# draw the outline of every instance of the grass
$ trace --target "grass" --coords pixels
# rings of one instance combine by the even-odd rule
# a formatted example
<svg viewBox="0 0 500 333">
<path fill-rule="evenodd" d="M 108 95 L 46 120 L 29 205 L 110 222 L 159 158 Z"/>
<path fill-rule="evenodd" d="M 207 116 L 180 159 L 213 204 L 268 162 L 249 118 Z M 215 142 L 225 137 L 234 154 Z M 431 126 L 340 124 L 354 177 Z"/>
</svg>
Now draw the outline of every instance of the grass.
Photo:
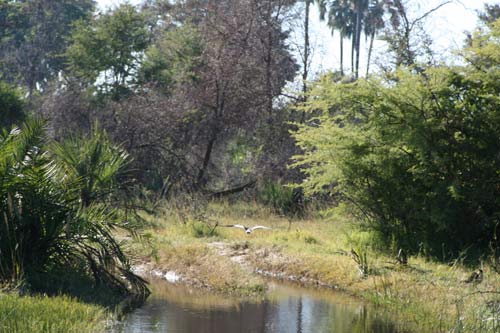
<svg viewBox="0 0 500 333">
<path fill-rule="evenodd" d="M 59 332 L 63 333 L 72 332 L 101 332 L 105 330 L 106 320 L 106 315 L 102 307 L 93 305 L 83 304 L 73 299 L 66 297 L 49 297 L 45 296 L 23 297 L 11 294 L 4 294 L 0 293 L 0 332 L 46 332 L 55 333 Z"/>
<path fill-rule="evenodd" d="M 369 245 L 372 234 L 361 232 L 352 226 L 349 220 L 341 216 L 315 216 L 297 221 L 274 215 L 272 211 L 256 203 L 245 203 L 211 202 L 202 210 L 208 226 L 202 230 L 211 230 L 216 222 L 220 225 L 240 223 L 248 226 L 263 225 L 273 227 L 271 231 L 258 230 L 248 236 L 240 229 L 217 227 L 215 233 L 193 232 L 192 222 L 201 223 L 199 218 L 185 210 L 179 216 L 179 210 L 167 206 L 156 216 L 146 216 L 152 227 L 145 233 L 147 242 L 134 242 L 128 249 L 137 254 L 136 262 L 150 261 L 156 269 L 173 270 L 185 276 L 196 285 L 217 291 L 240 294 L 264 292 L 265 280 L 253 273 L 256 269 L 285 277 L 291 277 L 305 284 L 319 284 L 340 289 L 351 295 L 363 298 L 390 311 L 405 326 L 433 332 L 497 332 L 500 328 L 500 280 L 497 273 L 488 265 L 484 265 L 484 281 L 480 284 L 467 284 L 462 281 L 473 271 L 458 261 L 448 264 L 439 263 L 420 256 L 409 258 L 409 266 L 396 265 L 394 258 Z M 349 253 L 353 247 L 361 256 L 368 272 L 366 276 L 361 275 L 358 266 Z M 243 257 L 243 263 L 237 261 Z"/>
</svg>

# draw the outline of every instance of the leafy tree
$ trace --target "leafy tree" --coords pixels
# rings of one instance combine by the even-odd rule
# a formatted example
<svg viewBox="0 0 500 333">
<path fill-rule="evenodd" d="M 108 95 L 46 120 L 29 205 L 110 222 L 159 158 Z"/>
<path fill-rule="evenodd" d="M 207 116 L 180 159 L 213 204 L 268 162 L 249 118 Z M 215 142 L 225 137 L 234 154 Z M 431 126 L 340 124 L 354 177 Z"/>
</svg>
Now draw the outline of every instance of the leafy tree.
<svg viewBox="0 0 500 333">
<path fill-rule="evenodd" d="M 490 24 L 490 28 L 486 31 L 480 29 L 475 32 L 471 41 L 471 45 L 464 50 L 463 54 L 467 60 L 478 69 L 489 77 L 498 75 L 498 67 L 500 63 L 500 44 L 498 40 L 500 36 L 500 18 Z"/>
<path fill-rule="evenodd" d="M 485 248 L 499 236 L 497 227 L 500 222 L 500 159 L 498 153 L 500 149 L 500 122 L 499 47 L 500 20 L 489 33 L 476 33 L 474 45 L 466 51 L 473 64 L 465 67 L 430 68 L 419 74 L 402 69 L 388 78 L 375 78 L 367 81 L 363 80 L 351 84 L 335 83 L 328 77 L 323 78 L 311 92 L 309 109 L 321 111 L 321 115 L 308 125 L 301 126 L 295 136 L 304 153 L 296 157 L 296 166 L 301 167 L 308 177 L 302 184 L 310 192 L 329 192 L 347 202 L 367 220 L 368 226 L 383 235 L 388 243 L 414 252 L 425 250 L 432 254 L 457 254 L 460 250 L 472 245 Z"/>
<path fill-rule="evenodd" d="M 141 68 L 141 73 L 142 81 L 147 82 L 151 81 L 164 88 L 166 92 L 175 85 L 193 82 L 199 78 L 197 72 L 202 64 L 202 54 L 204 47 L 199 33 L 195 26 L 188 24 L 184 24 L 178 27 L 167 30 L 160 36 L 158 41 L 147 49 L 145 60 Z"/>
<path fill-rule="evenodd" d="M 411 8 L 412 2 L 404 0 L 386 0 L 385 6 L 389 16 L 389 23 L 384 31 L 382 39 L 387 42 L 389 52 L 393 57 L 393 62 L 395 67 L 406 66 L 412 66 L 420 70 L 421 57 L 425 59 L 427 63 L 431 63 L 433 54 L 431 48 L 432 40 L 424 28 L 424 24 L 427 18 L 434 13 L 452 1 L 440 1 L 436 6 L 424 11 L 418 10 L 417 14 L 412 14 Z"/>
<path fill-rule="evenodd" d="M 68 59 L 68 67 L 71 74 L 87 85 L 96 85 L 99 93 L 110 94 L 113 98 L 118 99 L 125 93 L 127 93 L 136 81 L 137 73 L 143 58 L 143 53 L 149 42 L 149 32 L 144 15 L 131 5 L 125 4 L 108 13 L 93 18 L 90 23 L 79 21 L 71 37 L 71 43 L 65 54 Z"/>
<path fill-rule="evenodd" d="M 24 118 L 24 104 L 19 95 L 17 91 L 5 83 L 0 81 L 0 128 L 5 128 L 10 126 L 16 123 L 20 123 Z"/>
<path fill-rule="evenodd" d="M 0 0 L 0 67 L 3 74 L 3 79 L 10 83 L 14 83 L 26 87 L 31 97 L 36 89 L 44 89 L 50 80 L 56 77 L 65 68 L 65 59 L 61 56 L 65 51 L 68 45 L 68 37 L 73 29 L 73 23 L 78 20 L 86 20 L 94 9 L 95 2 L 91 0 L 63 0 L 59 1 L 39 0 L 26 1 Z"/>
<path fill-rule="evenodd" d="M 493 23 L 500 18 L 500 4 L 485 4 L 484 7 L 484 11 L 479 13 L 479 19 L 483 22 L 487 24 L 491 24 Z"/>
<path fill-rule="evenodd" d="M 224 1 L 220 2 L 187 1 L 180 4 L 171 20 L 183 23 L 174 28 L 167 26 L 166 30 L 146 53 L 147 57 L 143 67 L 144 76 L 168 87 L 170 115 L 175 121 L 169 127 L 171 133 L 167 148 L 175 160 L 183 159 L 181 163 L 189 165 L 182 168 L 188 175 L 190 185 L 198 189 L 206 189 L 211 179 L 216 178 L 223 163 L 216 164 L 214 156 L 221 157 L 233 138 L 248 133 L 248 140 L 254 142 L 254 130 L 262 123 L 271 124 L 276 116 L 273 103 L 287 81 L 292 79 L 297 69 L 285 42 L 287 35 L 282 29 L 282 21 L 290 1 L 278 0 L 263 1 Z"/>
</svg>

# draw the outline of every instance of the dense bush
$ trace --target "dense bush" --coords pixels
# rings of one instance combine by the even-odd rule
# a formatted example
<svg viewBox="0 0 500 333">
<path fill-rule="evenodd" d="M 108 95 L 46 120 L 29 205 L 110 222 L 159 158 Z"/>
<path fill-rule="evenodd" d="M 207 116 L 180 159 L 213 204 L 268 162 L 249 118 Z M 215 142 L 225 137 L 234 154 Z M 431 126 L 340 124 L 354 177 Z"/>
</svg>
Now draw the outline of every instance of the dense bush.
<svg viewBox="0 0 500 333">
<path fill-rule="evenodd" d="M 93 150 L 87 152 L 92 157 L 79 156 L 83 161 L 99 165 L 104 162 L 108 167 L 104 168 L 90 167 L 91 173 L 72 173 L 68 161 L 55 160 L 46 148 L 49 144 L 45 138 L 45 131 L 42 121 L 28 121 L 21 129 L 15 128 L 9 132 L 4 131 L 0 139 L 0 209 L 2 213 L 0 227 L 0 283 L 18 283 L 32 274 L 51 270 L 56 266 L 68 269 L 83 267 L 96 282 L 123 291 L 146 292 L 143 281 L 131 272 L 127 259 L 112 234 L 112 229 L 123 226 L 118 208 L 106 204 L 105 200 L 94 200 L 82 201 L 83 189 L 90 189 L 89 198 L 95 198 L 94 193 L 99 193 L 96 186 L 88 188 L 82 184 L 89 184 L 89 176 L 100 180 L 113 179 L 110 161 L 98 157 L 103 155 Z M 102 150 L 107 152 L 109 157 L 120 158 L 108 152 L 113 150 L 108 141 L 101 141 Z M 90 147 L 89 139 L 82 138 L 76 147 Z M 66 159 L 76 155 L 67 153 Z M 66 153 L 71 149 L 67 146 Z"/>
<path fill-rule="evenodd" d="M 500 22 L 491 34 L 475 36 L 482 41 L 466 51 L 475 64 L 462 67 L 429 69 L 422 73 L 415 73 L 410 70 L 401 70 L 390 77 L 358 81 L 350 84 L 334 83 L 327 77 L 322 79 L 311 92 L 309 108 L 320 112 L 319 116 L 298 130 L 295 137 L 305 153 L 296 157 L 296 163 L 308 176 L 303 185 L 308 191 L 337 193 L 367 219 L 369 226 L 382 234 L 389 244 L 416 252 L 422 250 L 432 253 L 454 254 L 470 245 L 489 246 L 497 237 L 500 216 L 500 60 L 489 55 L 493 50 L 500 51 L 500 44 L 493 34 L 500 32 Z"/>
</svg>

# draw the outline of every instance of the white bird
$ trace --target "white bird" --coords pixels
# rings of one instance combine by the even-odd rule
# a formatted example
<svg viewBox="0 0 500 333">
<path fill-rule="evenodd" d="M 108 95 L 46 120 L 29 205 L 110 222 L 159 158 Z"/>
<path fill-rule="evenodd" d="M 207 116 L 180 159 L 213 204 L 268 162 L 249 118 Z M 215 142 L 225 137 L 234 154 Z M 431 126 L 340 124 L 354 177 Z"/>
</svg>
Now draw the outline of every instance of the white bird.
<svg viewBox="0 0 500 333">
<path fill-rule="evenodd" d="M 226 225 L 223 227 L 232 227 L 239 228 L 245 230 L 246 233 L 249 234 L 253 231 L 259 229 L 266 229 L 271 230 L 272 228 L 264 226 L 259 226 L 261 225 L 255 226 L 250 228 L 242 225 L 237 224 L 235 225 Z"/>
</svg>

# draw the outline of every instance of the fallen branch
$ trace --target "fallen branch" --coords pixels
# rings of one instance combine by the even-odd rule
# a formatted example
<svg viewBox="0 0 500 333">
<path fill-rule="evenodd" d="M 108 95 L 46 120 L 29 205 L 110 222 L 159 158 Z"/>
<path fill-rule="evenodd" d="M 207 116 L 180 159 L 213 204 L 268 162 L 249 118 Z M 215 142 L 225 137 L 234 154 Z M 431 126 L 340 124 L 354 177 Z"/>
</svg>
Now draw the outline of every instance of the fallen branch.
<svg viewBox="0 0 500 333">
<path fill-rule="evenodd" d="M 211 196 L 213 198 L 220 198 L 224 196 L 233 194 L 241 192 L 246 189 L 256 184 L 256 180 L 253 180 L 248 183 L 241 185 L 231 189 L 228 189 L 212 193 Z"/>
</svg>

